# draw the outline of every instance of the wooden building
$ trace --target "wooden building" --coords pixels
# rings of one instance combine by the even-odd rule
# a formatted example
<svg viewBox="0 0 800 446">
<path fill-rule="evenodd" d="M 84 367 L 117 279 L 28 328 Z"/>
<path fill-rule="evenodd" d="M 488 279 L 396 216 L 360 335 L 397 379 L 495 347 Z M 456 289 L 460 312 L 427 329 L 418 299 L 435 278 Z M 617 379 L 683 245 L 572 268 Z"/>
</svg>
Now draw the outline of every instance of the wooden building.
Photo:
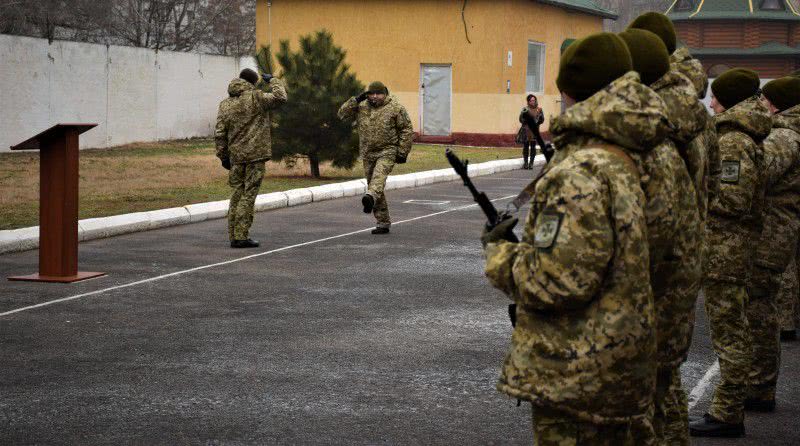
<svg viewBox="0 0 800 446">
<path fill-rule="evenodd" d="M 667 12 L 675 24 L 679 40 L 690 48 L 692 54 L 702 62 L 710 77 L 715 77 L 732 67 L 745 67 L 757 71 L 762 78 L 767 79 L 780 77 L 800 68 L 800 9 L 790 0 L 675 0 Z"/>
</svg>

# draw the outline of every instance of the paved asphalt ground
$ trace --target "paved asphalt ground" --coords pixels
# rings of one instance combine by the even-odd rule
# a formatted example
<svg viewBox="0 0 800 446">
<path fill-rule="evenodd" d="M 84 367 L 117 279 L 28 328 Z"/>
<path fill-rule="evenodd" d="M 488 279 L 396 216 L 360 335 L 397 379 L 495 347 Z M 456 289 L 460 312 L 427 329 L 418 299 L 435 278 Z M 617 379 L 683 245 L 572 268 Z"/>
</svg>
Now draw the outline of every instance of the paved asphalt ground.
<svg viewBox="0 0 800 446">
<path fill-rule="evenodd" d="M 226 246 L 226 221 L 219 220 L 89 242 L 81 244 L 81 270 L 109 272 L 107 277 L 70 285 L 0 282 L 0 444 L 426 444 L 531 444 L 529 408 L 499 394 L 493 387 L 510 337 L 506 298 L 491 288 L 483 276 L 479 234 L 483 218 L 459 182 L 389 192 L 395 225 L 388 236 L 371 236 L 372 218 L 361 213 L 358 196 L 258 214 L 252 234 L 263 242 L 258 250 L 232 250 Z M 699 442 L 695 444 L 800 445 L 800 343 L 785 344 L 777 413 L 747 417 L 747 439 Z M 715 380 L 707 324 L 701 310 L 691 357 L 684 369 L 684 386 L 694 390 L 693 414 L 703 414 Z M 533 174 L 529 170 L 478 178 L 475 183 L 493 198 L 514 196 Z M 36 271 L 36 251 L 0 256 L 0 277 Z"/>
</svg>

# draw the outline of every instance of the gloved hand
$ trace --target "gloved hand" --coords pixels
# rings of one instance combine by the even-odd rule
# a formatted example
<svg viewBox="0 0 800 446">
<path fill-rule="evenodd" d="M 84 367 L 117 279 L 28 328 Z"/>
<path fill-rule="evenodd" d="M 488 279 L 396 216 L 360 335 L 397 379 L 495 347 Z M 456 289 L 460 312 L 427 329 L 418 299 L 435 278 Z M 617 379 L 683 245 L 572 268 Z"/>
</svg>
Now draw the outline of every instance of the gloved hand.
<svg viewBox="0 0 800 446">
<path fill-rule="evenodd" d="M 357 103 L 360 103 L 367 99 L 368 93 L 369 92 L 364 92 L 357 96 L 356 99 Z"/>
<path fill-rule="evenodd" d="M 484 227 L 483 233 L 481 237 L 481 241 L 484 249 L 488 243 L 493 243 L 504 240 L 514 243 L 520 242 L 514 233 L 513 229 L 519 221 L 518 218 L 508 218 L 499 223 L 494 228 L 490 228 L 488 224 Z"/>
<path fill-rule="evenodd" d="M 396 163 L 399 164 L 403 164 L 407 162 L 407 155 L 405 155 L 397 154 L 395 160 Z"/>
<path fill-rule="evenodd" d="M 231 168 L 230 158 L 222 158 L 221 161 L 222 167 L 226 169 L 226 170 L 230 170 Z"/>
<path fill-rule="evenodd" d="M 269 83 L 272 78 L 274 77 L 272 74 L 264 73 L 262 74 L 262 78 L 265 83 Z"/>
</svg>

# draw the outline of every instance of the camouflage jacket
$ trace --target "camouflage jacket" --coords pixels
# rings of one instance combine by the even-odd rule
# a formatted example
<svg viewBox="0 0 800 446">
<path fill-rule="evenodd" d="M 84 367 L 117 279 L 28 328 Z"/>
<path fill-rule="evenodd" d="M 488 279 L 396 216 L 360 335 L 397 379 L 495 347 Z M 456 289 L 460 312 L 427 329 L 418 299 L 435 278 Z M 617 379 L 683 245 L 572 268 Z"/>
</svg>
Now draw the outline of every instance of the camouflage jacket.
<svg viewBox="0 0 800 446">
<path fill-rule="evenodd" d="M 287 94 L 282 82 L 276 78 L 272 78 L 269 84 L 270 93 L 265 93 L 247 81 L 239 78 L 232 80 L 228 88 L 229 97 L 222 101 L 219 108 L 215 133 L 216 153 L 220 159 L 229 158 L 232 164 L 238 164 L 268 160 L 272 157 L 271 148 L 271 111 L 287 101 Z"/>
<path fill-rule="evenodd" d="M 701 214 L 703 221 L 707 219 L 709 196 L 717 196 L 719 189 L 719 178 L 721 171 L 721 167 L 716 129 L 712 119 L 706 119 L 706 128 L 703 134 L 689 142 L 686 147 L 678 147 L 686 150 L 682 153 L 688 162 L 688 169 L 695 185 L 701 184 L 705 181 L 706 187 L 696 187 Z M 671 69 L 679 72 L 689 79 L 700 99 L 705 97 L 708 89 L 708 77 L 700 61 L 692 57 L 687 48 L 683 47 L 676 50 L 671 57 Z M 704 168 L 703 163 L 708 164 Z"/>
<path fill-rule="evenodd" d="M 648 203 L 646 207 L 651 258 L 651 278 L 656 308 L 659 366 L 674 367 L 683 362 L 689 350 L 694 324 L 694 308 L 702 276 L 702 248 L 705 229 L 698 200 L 706 194 L 700 194 L 686 167 L 696 167 L 701 188 L 705 186 L 707 163 L 703 157 L 687 156 L 686 149 L 693 140 L 701 138 L 709 119 L 706 109 L 699 101 L 695 90 L 688 79 L 677 71 L 671 71 L 650 86 L 664 101 L 673 130 L 668 141 L 659 146 L 648 156 L 641 158 L 649 179 L 643 186 Z M 684 158 L 679 157 L 683 147 Z M 697 155 L 705 155 L 698 150 Z"/>
<path fill-rule="evenodd" d="M 722 170 L 718 195 L 711 197 L 706 235 L 708 254 L 704 271 L 707 278 L 731 283 L 748 284 L 755 248 L 762 229 L 762 211 L 764 204 L 764 162 L 762 141 L 769 134 L 772 124 L 768 109 L 754 96 L 713 117 L 717 129 Z"/>
<path fill-rule="evenodd" d="M 383 156 L 389 156 L 393 157 L 397 155 L 407 156 L 411 150 L 412 146 L 414 133 L 411 121 L 406 110 L 394 95 L 389 95 L 383 105 L 379 107 L 373 107 L 366 100 L 359 104 L 354 97 L 343 104 L 338 113 L 339 118 L 345 121 L 354 122 L 358 130 L 360 145 L 360 154 L 362 158 L 376 159 Z"/>
<path fill-rule="evenodd" d="M 487 278 L 518 304 L 516 325 L 497 389 L 515 398 L 528 400 L 539 406 L 556 409 L 593 423 L 626 423 L 644 417 L 651 402 L 655 376 L 655 337 L 653 297 L 649 283 L 647 232 L 644 211 L 645 201 L 635 164 L 619 147 L 653 145 L 666 138 L 661 108 L 639 102 L 637 97 L 623 97 L 631 80 L 626 78 L 571 108 L 550 123 L 560 157 L 536 185 L 521 243 L 493 242 L 485 248 Z"/>
<path fill-rule="evenodd" d="M 766 204 L 764 210 L 764 225 L 760 241 L 757 245 L 755 263 L 775 271 L 783 271 L 792 257 L 800 229 L 800 106 L 796 106 L 783 112 L 773 116 L 773 129 L 763 143 L 766 171 Z"/>
</svg>

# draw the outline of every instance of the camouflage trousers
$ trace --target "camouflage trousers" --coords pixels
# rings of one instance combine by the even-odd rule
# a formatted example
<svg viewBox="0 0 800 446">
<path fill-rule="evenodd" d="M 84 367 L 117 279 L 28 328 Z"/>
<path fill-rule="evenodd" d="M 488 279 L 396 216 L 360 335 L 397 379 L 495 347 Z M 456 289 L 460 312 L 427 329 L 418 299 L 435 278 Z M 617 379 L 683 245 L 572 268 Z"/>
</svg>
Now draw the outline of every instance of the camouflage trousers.
<svg viewBox="0 0 800 446">
<path fill-rule="evenodd" d="M 229 184 L 233 191 L 230 201 L 228 217 L 229 240 L 245 240 L 249 238 L 249 230 L 252 224 L 254 216 L 254 206 L 265 172 L 265 161 L 242 164 L 234 164 L 229 173 Z"/>
<path fill-rule="evenodd" d="M 388 206 L 384 191 L 387 179 L 394 167 L 395 163 L 395 156 L 384 156 L 376 159 L 372 159 L 364 158 L 363 164 L 368 184 L 367 192 L 375 201 L 373 212 L 377 222 L 377 227 L 389 228 L 391 223 Z"/>
<path fill-rule="evenodd" d="M 720 380 L 716 388 L 708 413 L 715 418 L 727 423 L 738 423 L 744 420 L 744 400 L 746 396 L 748 381 L 748 372 L 751 366 L 752 344 L 747 314 L 748 296 L 744 286 L 715 280 L 705 280 L 705 307 L 710 323 L 712 344 L 720 364 Z"/>
<path fill-rule="evenodd" d="M 800 282 L 798 279 L 798 271 L 796 265 L 797 254 L 787 268 L 781 278 L 781 284 L 776 301 L 778 309 L 778 313 L 780 328 L 782 330 L 788 331 L 797 329 L 800 324 Z"/>
<path fill-rule="evenodd" d="M 666 446 L 686 446 L 690 444 L 688 428 L 688 399 L 682 385 L 679 365 L 660 369 L 657 376 L 656 392 L 654 400 L 655 404 L 655 415 L 653 419 L 653 425 L 658 444 Z"/>
<path fill-rule="evenodd" d="M 747 398 L 770 400 L 774 399 L 780 361 L 781 347 L 779 338 L 780 330 L 777 305 L 776 303 L 782 271 L 774 271 L 756 266 L 753 273 L 754 278 L 763 284 L 760 290 L 749 292 L 749 302 L 747 306 L 747 314 L 752 340 L 752 361 L 748 378 L 749 386 Z M 759 281 L 758 276 L 764 277 Z"/>
<path fill-rule="evenodd" d="M 643 417 L 643 421 L 636 426 L 632 424 L 617 424 L 607 425 L 595 424 L 576 419 L 567 414 L 534 406 L 532 412 L 532 419 L 534 442 L 534 446 L 626 446 L 653 445 L 655 438 L 652 429 L 652 425 L 647 421 L 647 417 Z"/>
</svg>

